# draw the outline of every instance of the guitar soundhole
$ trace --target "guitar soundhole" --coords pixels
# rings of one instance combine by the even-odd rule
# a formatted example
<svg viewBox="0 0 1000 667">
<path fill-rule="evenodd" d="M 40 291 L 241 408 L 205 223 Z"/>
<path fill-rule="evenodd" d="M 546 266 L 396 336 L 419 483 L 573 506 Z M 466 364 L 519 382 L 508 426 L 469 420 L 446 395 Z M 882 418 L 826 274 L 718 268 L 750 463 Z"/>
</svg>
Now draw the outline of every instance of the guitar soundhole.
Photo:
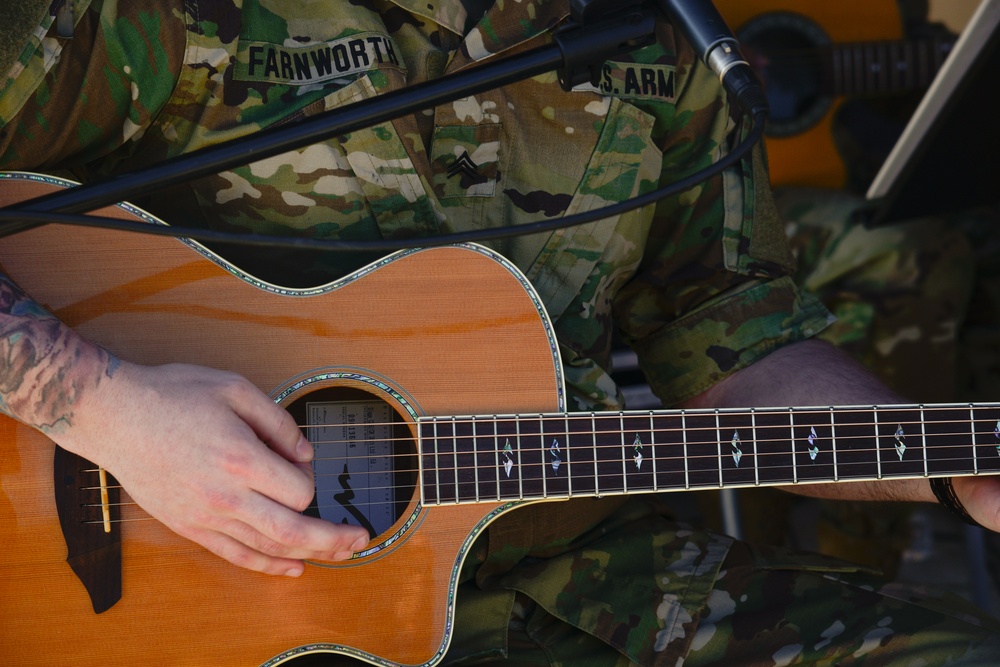
<svg viewBox="0 0 1000 667">
<path fill-rule="evenodd" d="M 314 501 L 304 513 L 338 523 L 360 525 L 368 530 L 373 539 L 387 532 L 406 511 L 413 498 L 417 477 L 417 460 L 411 433 L 405 422 L 389 403 L 365 391 L 343 387 L 330 387 L 313 391 L 295 400 L 287 408 L 299 424 L 305 426 L 305 433 L 315 449 L 313 465 L 316 487 Z"/>
<path fill-rule="evenodd" d="M 744 55 L 763 80 L 771 111 L 767 133 L 771 136 L 788 136 L 801 133 L 821 120 L 832 104 L 834 98 L 829 94 L 828 69 L 824 61 L 824 48 L 830 44 L 829 38 L 820 26 L 804 16 L 789 12 L 775 12 L 761 15 L 748 22 L 738 33 Z"/>
</svg>

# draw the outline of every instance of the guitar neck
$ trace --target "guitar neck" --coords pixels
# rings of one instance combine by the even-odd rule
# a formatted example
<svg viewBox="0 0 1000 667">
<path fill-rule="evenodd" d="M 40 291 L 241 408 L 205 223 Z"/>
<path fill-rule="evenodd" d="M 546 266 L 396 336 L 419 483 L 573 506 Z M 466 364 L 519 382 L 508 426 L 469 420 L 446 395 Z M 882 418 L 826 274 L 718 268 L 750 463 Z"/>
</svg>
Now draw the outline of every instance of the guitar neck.
<svg viewBox="0 0 1000 667">
<path fill-rule="evenodd" d="M 533 500 L 701 489 L 1000 473 L 1000 403 L 697 410 L 421 418 L 418 427 L 423 502 L 430 505 Z"/>
<path fill-rule="evenodd" d="M 825 87 L 831 94 L 845 96 L 885 94 L 926 89 L 931 83 L 950 52 L 954 40 L 939 38 L 874 41 L 836 44 L 820 49 L 824 56 Z"/>
</svg>

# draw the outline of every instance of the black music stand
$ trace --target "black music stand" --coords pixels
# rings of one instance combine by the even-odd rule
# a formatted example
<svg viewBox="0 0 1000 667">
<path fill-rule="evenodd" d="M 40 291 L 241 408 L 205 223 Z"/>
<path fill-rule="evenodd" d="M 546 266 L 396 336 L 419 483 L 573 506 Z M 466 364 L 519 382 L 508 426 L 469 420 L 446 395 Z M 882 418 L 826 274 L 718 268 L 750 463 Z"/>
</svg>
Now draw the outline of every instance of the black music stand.
<svg viewBox="0 0 1000 667">
<path fill-rule="evenodd" d="M 876 225 L 931 215 L 947 214 L 979 206 L 1000 203 L 1000 105 L 1000 0 L 983 0 L 963 31 L 946 61 L 865 195 L 870 204 L 865 213 L 867 224 Z"/>
</svg>

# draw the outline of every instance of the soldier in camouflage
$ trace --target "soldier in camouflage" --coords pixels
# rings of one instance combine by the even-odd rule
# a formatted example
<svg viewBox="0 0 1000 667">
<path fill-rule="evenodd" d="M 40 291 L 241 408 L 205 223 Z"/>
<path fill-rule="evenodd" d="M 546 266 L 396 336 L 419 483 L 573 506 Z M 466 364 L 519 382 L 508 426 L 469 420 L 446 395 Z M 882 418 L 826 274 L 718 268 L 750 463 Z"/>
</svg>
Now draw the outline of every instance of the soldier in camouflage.
<svg viewBox="0 0 1000 667">
<path fill-rule="evenodd" d="M 10 10 L 0 67 L 0 168 L 50 171 L 90 181 L 431 78 L 546 42 L 568 16 L 567 3 L 460 0 L 294 3 L 277 0 L 168 0 L 122 3 L 109 0 L 43 1 Z M 531 506 L 503 516 L 474 544 L 462 574 L 454 639 L 446 659 L 453 665 L 495 661 L 526 665 L 989 664 L 998 651 L 998 623 L 947 595 L 899 590 L 861 567 L 821 557 L 759 548 L 676 523 L 651 499 L 604 499 Z M 605 64 L 599 84 L 564 93 L 552 73 L 199 180 L 139 203 L 166 220 L 237 231 L 295 234 L 316 238 L 391 239 L 532 222 L 606 206 L 691 174 L 726 153 L 745 132 L 744 121 L 733 117 L 719 86 L 670 25 L 658 24 L 658 44 Z M 493 245 L 522 269 L 540 293 L 557 329 L 572 410 L 617 409 L 623 402 L 609 374 L 612 331 L 635 348 L 652 387 L 668 406 L 890 402 L 896 397 L 829 348 L 808 340 L 831 322 L 827 309 L 795 287 L 791 254 L 769 190 L 762 150 L 752 160 L 659 205 L 553 234 L 516 237 Z M 354 268 L 369 257 L 322 256 L 290 267 L 269 255 L 267 262 L 237 261 L 264 277 L 309 282 Z M 239 564 L 274 573 L 301 573 L 301 552 L 277 549 L 278 558 L 215 539 L 181 523 L 177 529 Z M 12 334 L 19 317 L 45 318 L 9 285 L 3 323 L 12 368 L 25 342 Z M 136 377 L 124 360 L 105 363 L 105 381 L 91 372 L 75 385 L 85 394 Z M 853 485 L 861 497 L 933 500 L 925 484 L 902 487 Z M 977 518 L 994 526 L 1000 505 L 982 484 L 961 494 Z M 134 497 L 142 490 L 124 457 L 108 465 Z M 33 414 L 17 410 L 19 384 L 8 380 L 3 398 L 7 413 L 31 423 Z M 72 423 L 88 416 L 69 414 L 53 439 L 81 449 Z M 358 533 L 324 534 L 328 552 L 341 557 Z M 154 489 L 144 492 L 154 516 L 178 526 Z M 76 360 L 61 378 L 86 365 Z"/>
<path fill-rule="evenodd" d="M 856 219 L 866 204 L 863 197 L 846 190 L 798 187 L 778 187 L 774 197 L 787 229 L 796 261 L 796 283 L 822 300 L 837 320 L 818 335 L 860 360 L 891 388 L 911 401 L 927 403 L 959 401 L 959 334 L 967 314 L 975 276 L 974 252 L 965 233 L 955 221 L 938 218 L 911 220 L 895 225 L 869 228 Z M 887 573 L 895 573 L 912 538 L 911 518 L 915 505 L 885 504 L 873 509 L 868 503 L 823 502 L 816 527 L 817 548 L 824 553 L 877 567 Z M 773 516 L 777 507 L 795 500 L 768 488 L 743 494 L 742 510 L 748 519 L 746 538 L 783 544 L 785 535 L 781 522 L 753 522 L 752 517 Z"/>
</svg>

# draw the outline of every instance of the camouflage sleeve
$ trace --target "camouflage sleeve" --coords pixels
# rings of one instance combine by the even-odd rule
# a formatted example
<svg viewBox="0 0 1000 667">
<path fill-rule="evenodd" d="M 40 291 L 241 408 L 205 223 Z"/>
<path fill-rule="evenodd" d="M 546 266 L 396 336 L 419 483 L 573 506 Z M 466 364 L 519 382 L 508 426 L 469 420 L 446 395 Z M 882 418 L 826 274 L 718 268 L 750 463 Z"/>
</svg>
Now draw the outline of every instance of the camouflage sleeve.
<svg viewBox="0 0 1000 667">
<path fill-rule="evenodd" d="M 636 351 L 651 387 L 666 405 L 677 405 L 784 344 L 810 337 L 828 325 L 831 316 L 818 300 L 799 291 L 793 280 L 794 262 L 771 195 L 764 152 L 759 146 L 750 160 L 674 198 L 663 200 L 658 205 L 640 272 L 616 297 L 615 314 L 624 338 Z M 713 75 L 698 65 L 690 68 L 677 99 L 677 110 L 663 133 L 663 184 L 685 176 L 714 162 L 748 132 L 748 120 L 735 127 Z"/>
<path fill-rule="evenodd" d="M 76 2 L 77 20 L 72 40 L 57 37 L 46 16 L 10 73 L 0 83 L 0 170 L 73 171 L 76 177 L 85 180 L 85 166 L 94 160 L 129 151 L 134 140 L 140 138 L 170 96 L 176 81 L 185 42 L 185 29 L 179 0 L 161 0 L 138 3 L 98 3 Z M 102 160 L 102 169 L 114 169 L 114 157 Z"/>
</svg>

